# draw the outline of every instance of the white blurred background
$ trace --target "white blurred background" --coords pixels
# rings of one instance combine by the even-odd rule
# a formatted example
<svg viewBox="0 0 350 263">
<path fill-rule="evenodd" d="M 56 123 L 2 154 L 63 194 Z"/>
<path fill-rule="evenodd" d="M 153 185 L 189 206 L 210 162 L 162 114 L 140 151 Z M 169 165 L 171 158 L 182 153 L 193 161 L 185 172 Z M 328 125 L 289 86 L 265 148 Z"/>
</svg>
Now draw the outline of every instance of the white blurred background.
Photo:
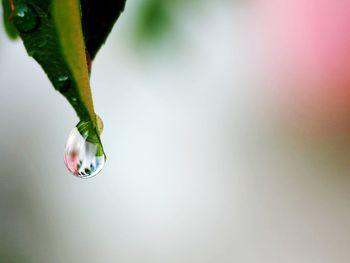
<svg viewBox="0 0 350 263">
<path fill-rule="evenodd" d="M 271 26 L 274 17 L 281 17 L 271 7 L 275 1 L 194 1 L 175 8 L 170 26 L 156 36 L 138 34 L 136 22 L 143 5 L 141 0 L 127 2 L 126 9 L 93 64 L 91 80 L 96 110 L 104 121 L 105 127 L 102 138 L 107 156 L 107 163 L 102 173 L 90 180 L 81 180 L 69 174 L 63 163 L 63 149 L 67 136 L 79 119 L 62 96 L 54 90 L 40 67 L 26 53 L 22 43 L 9 40 L 0 29 L 0 128 L 0 262 L 16 262 L 163 263 L 346 263 L 350 262 L 350 191 L 349 138 L 346 134 L 313 129 L 318 123 L 297 115 L 290 118 L 292 109 L 283 111 L 284 100 L 275 99 L 276 90 L 285 95 L 283 87 L 300 87 L 302 81 L 293 75 L 302 61 L 280 59 L 272 46 L 266 47 L 271 38 L 264 33 L 267 28 L 277 39 L 280 33 Z M 302 6 L 285 11 L 299 14 Z M 298 108 L 298 99 L 293 105 Z"/>
</svg>

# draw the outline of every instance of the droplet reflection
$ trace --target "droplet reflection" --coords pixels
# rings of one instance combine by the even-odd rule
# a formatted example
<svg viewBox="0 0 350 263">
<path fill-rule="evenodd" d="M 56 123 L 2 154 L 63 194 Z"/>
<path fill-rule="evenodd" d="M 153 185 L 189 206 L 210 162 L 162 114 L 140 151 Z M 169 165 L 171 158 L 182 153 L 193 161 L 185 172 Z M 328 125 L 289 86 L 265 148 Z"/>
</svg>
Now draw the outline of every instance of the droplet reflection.
<svg viewBox="0 0 350 263">
<path fill-rule="evenodd" d="M 103 169 L 106 159 L 101 142 L 100 142 L 99 138 L 94 129 L 91 128 L 91 124 L 88 122 L 79 122 L 79 124 L 73 129 L 68 138 L 67 141 L 64 154 L 64 161 L 69 171 L 76 176 L 82 178 L 90 178 L 96 175 Z"/>
</svg>

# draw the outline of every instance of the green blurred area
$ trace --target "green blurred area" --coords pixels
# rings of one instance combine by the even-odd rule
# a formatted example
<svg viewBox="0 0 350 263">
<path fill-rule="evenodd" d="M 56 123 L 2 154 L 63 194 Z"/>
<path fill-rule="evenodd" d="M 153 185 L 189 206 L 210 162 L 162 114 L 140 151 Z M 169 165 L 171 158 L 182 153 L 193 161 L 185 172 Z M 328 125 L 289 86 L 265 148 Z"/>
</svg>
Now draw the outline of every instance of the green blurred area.
<svg viewBox="0 0 350 263">
<path fill-rule="evenodd" d="M 173 25 L 173 21 L 174 17 L 172 6 L 174 5 L 174 2 L 163 0 L 148 0 L 143 2 L 139 10 L 139 14 L 136 18 L 136 24 L 135 33 L 138 38 L 142 40 L 150 40 L 159 39 L 170 30 Z"/>
<path fill-rule="evenodd" d="M 135 44 L 143 44 L 159 42 L 176 33 L 177 21 L 180 17 L 179 16 L 187 9 L 191 9 L 195 12 L 195 4 L 199 3 L 199 0 L 180 0 L 176 1 L 160 0 L 146 0 L 138 3 L 136 7 L 135 22 L 132 28 Z"/>
</svg>

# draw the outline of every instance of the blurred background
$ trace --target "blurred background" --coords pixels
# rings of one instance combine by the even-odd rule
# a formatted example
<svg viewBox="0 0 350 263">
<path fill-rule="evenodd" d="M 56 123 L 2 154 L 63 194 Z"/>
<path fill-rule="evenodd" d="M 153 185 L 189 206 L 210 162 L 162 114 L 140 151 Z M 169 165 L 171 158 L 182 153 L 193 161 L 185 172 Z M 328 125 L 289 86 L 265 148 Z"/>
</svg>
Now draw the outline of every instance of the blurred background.
<svg viewBox="0 0 350 263">
<path fill-rule="evenodd" d="M 107 163 L 101 174 L 89 180 L 81 180 L 69 174 L 63 162 L 63 148 L 68 134 L 78 121 L 72 109 L 61 95 L 55 91 L 37 63 L 27 55 L 21 41 L 10 41 L 0 27 L 0 128 L 0 262 L 13 263 L 97 262 L 102 263 L 262 263 L 345 263 L 350 262 L 350 19 L 348 13 L 350 2 L 325 0 L 230 0 L 203 1 L 127 0 L 126 9 L 93 64 L 91 80 L 96 110 L 104 121 L 105 129 L 102 138 L 107 155 Z"/>
</svg>

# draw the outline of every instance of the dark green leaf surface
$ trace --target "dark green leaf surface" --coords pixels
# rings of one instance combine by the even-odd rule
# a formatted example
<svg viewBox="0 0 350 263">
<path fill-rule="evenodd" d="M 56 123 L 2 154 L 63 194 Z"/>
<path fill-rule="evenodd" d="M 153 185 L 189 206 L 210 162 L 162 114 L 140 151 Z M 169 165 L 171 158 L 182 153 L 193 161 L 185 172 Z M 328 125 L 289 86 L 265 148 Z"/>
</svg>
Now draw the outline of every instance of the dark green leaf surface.
<svg viewBox="0 0 350 263">
<path fill-rule="evenodd" d="M 124 9 L 125 5 L 125 0 L 81 0 L 82 19 L 83 31 L 85 39 L 86 47 L 91 58 L 94 59 L 97 53 L 101 46 L 106 40 L 108 35 L 112 29 L 114 24 Z"/>
</svg>

